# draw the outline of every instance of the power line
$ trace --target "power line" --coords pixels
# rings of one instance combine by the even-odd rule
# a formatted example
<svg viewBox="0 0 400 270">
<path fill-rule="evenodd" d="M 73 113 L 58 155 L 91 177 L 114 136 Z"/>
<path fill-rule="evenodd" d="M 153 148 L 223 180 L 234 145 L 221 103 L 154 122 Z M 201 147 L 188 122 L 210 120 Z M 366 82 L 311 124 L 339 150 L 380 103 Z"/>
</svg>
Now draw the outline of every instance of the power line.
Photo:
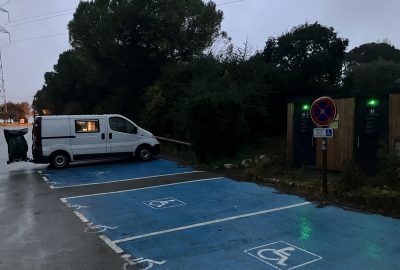
<svg viewBox="0 0 400 270">
<path fill-rule="evenodd" d="M 2 4 L 2 6 L 9 5 L 7 4 L 12 4 L 16 2 L 20 1 L 22 0 L 8 0 Z"/>
<path fill-rule="evenodd" d="M 57 14 L 63 13 L 68 12 L 68 14 L 73 12 L 76 9 L 65 9 L 67 10 L 63 10 L 47 13 L 43 14 L 30 17 L 29 17 L 22 19 L 17 20 L 13 20 L 6 24 L 13 23 L 21 21 L 23 22 L 29 20 L 42 17 L 45 16 Z"/>
<path fill-rule="evenodd" d="M 215 5 L 217 6 L 231 4 L 244 1 L 245 0 L 236 0 L 234 1 L 225 2 L 217 4 Z"/>
<path fill-rule="evenodd" d="M 48 35 L 40 36 L 31 38 L 16 40 L 12 41 L 11 44 L 15 43 L 28 41 L 33 40 L 43 39 L 48 38 L 60 36 L 66 35 L 70 34 L 67 32 L 63 32 L 65 33 L 60 33 Z"/>
<path fill-rule="evenodd" d="M 10 28 L 22 25 L 36 22 L 49 19 L 62 16 L 67 15 L 73 13 L 73 11 L 69 12 L 67 12 L 65 13 L 52 16 L 47 17 L 34 20 L 32 20 L 28 21 L 15 24 L 7 25 L 6 24 L 6 28 Z"/>
</svg>

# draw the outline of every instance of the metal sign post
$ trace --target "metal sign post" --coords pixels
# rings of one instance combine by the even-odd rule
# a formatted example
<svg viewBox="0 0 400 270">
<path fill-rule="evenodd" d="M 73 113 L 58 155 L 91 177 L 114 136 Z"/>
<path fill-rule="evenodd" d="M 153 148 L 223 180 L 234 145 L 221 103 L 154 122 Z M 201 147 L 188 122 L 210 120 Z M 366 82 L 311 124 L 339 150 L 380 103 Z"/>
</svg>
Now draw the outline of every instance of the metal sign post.
<svg viewBox="0 0 400 270">
<path fill-rule="evenodd" d="M 321 128 L 315 128 L 313 132 L 313 138 L 322 138 L 321 148 L 322 152 L 322 188 L 324 196 L 326 196 L 328 192 L 327 187 L 327 138 L 333 138 L 333 128 L 323 128 L 328 126 L 335 120 L 337 111 L 336 106 L 333 100 L 329 97 L 320 97 L 313 102 L 310 111 L 312 121 L 318 126 L 323 127 Z"/>
<path fill-rule="evenodd" d="M 323 193 L 325 196 L 328 192 L 327 191 L 327 138 L 322 138 L 321 149 L 322 147 L 322 156 L 323 174 L 322 185 Z"/>
</svg>

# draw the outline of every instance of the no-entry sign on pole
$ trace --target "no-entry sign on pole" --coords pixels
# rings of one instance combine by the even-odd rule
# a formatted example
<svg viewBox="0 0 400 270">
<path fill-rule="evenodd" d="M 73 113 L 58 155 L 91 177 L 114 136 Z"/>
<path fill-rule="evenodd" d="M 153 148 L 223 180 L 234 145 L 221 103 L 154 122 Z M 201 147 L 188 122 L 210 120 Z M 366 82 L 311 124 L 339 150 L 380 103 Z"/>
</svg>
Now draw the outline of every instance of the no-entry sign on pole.
<svg viewBox="0 0 400 270">
<path fill-rule="evenodd" d="M 337 111 L 336 110 L 336 106 L 332 98 L 328 97 L 320 97 L 313 102 L 311 106 L 310 113 L 312 121 L 317 125 L 323 127 L 328 126 L 334 121 L 335 121 Z"/>
<path fill-rule="evenodd" d="M 317 99 L 313 102 L 310 109 L 310 113 L 312 121 L 318 126 L 322 127 L 326 127 L 335 121 L 337 112 L 335 103 L 332 98 L 324 96 Z M 327 138 L 333 138 L 333 129 L 329 128 L 315 128 L 313 136 L 316 138 L 322 138 L 321 142 L 323 175 L 322 173 L 322 185 L 323 193 L 326 197 L 328 191 L 327 190 Z"/>
</svg>

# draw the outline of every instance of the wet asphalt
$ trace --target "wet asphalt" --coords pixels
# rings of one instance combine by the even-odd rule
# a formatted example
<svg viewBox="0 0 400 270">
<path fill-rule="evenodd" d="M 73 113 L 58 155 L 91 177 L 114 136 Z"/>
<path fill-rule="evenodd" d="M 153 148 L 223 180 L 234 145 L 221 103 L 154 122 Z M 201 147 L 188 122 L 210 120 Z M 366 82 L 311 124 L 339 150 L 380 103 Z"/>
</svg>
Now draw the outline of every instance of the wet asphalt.
<svg viewBox="0 0 400 270">
<path fill-rule="evenodd" d="M 6 165 L 8 158 L 7 149 L 2 126 L 0 132 L 0 266 L 1 270 L 17 269 L 22 270 L 63 269 L 122 269 L 125 261 L 109 247 L 95 234 L 88 234 L 84 232 L 86 225 L 79 220 L 74 213 L 61 202 L 60 198 L 64 197 L 130 189 L 216 176 L 208 173 L 195 173 L 183 176 L 167 177 L 158 177 L 151 179 L 128 182 L 52 190 L 37 172 L 47 166 L 26 162 L 22 162 Z M 31 146 L 31 130 L 25 137 Z M 141 268 L 129 266 L 129 269 L 139 269 Z M 82 166 L 96 166 L 94 164 Z"/>
</svg>

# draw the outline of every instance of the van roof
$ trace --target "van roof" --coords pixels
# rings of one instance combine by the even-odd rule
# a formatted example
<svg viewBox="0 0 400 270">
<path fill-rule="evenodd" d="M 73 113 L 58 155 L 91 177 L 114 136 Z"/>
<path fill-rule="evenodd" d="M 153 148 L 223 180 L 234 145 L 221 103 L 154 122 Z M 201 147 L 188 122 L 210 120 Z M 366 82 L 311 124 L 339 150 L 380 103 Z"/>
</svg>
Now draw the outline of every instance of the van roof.
<svg viewBox="0 0 400 270">
<path fill-rule="evenodd" d="M 60 115 L 42 116 L 37 116 L 45 119 L 57 119 L 74 118 L 103 118 L 109 116 L 114 116 L 123 117 L 122 115 L 116 114 L 107 114 L 97 115 L 93 114 L 91 115 Z"/>
</svg>

